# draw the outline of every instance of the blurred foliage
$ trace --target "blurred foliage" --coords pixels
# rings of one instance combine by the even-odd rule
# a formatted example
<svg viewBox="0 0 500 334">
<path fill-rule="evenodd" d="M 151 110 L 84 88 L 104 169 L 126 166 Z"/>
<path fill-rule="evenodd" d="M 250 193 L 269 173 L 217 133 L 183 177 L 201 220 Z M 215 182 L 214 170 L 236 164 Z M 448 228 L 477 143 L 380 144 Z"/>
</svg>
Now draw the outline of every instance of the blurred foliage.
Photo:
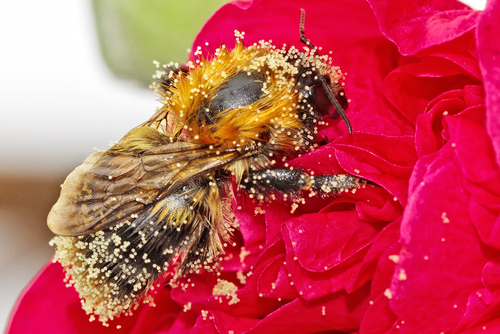
<svg viewBox="0 0 500 334">
<path fill-rule="evenodd" d="M 215 11 L 229 0 L 93 0 L 94 12 L 101 50 L 106 63 L 113 73 L 122 78 L 135 80 L 145 85 L 149 85 L 152 80 L 152 75 L 155 71 L 154 60 L 164 63 L 174 62 L 183 63 L 187 60 L 187 52 L 203 24 L 212 16 Z"/>
</svg>

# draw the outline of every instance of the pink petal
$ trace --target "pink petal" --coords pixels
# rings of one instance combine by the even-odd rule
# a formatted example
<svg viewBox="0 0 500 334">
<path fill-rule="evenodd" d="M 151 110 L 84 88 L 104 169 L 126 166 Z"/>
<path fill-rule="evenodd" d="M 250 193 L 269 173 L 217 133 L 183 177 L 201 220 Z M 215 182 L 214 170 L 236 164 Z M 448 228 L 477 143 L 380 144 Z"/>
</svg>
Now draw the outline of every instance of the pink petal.
<svg viewBox="0 0 500 334">
<path fill-rule="evenodd" d="M 391 40 L 398 46 L 401 53 L 405 55 L 409 55 L 414 54 L 423 49 L 452 40 L 462 35 L 475 27 L 479 12 L 474 11 L 457 1 L 448 0 L 450 1 L 431 0 L 425 2 L 425 6 L 418 2 L 399 0 L 368 0 L 374 11 L 381 30 L 387 38 Z"/>
<path fill-rule="evenodd" d="M 493 143 L 493 146 L 496 153 L 496 162 L 500 166 L 500 104 L 499 100 L 500 92 L 500 55 L 498 51 L 500 48 L 500 41 L 498 37 L 500 34 L 500 22 L 499 18 L 500 8 L 500 1 L 496 0 L 492 0 L 487 2 L 486 10 L 480 15 L 477 31 L 477 46 L 480 66 L 483 78 L 486 95 L 486 106 L 487 116 L 486 125 L 488 133 Z"/>
<path fill-rule="evenodd" d="M 366 256 L 364 258 L 354 285 L 354 289 L 356 289 L 374 278 L 378 264 L 381 258 L 388 249 L 394 247 L 391 245 L 399 243 L 399 238 L 400 218 L 385 227 L 378 235 Z M 387 272 L 392 278 L 393 266 L 383 270 L 381 265 L 379 268 L 377 277 L 381 277 L 381 272 Z M 372 286 L 372 295 L 376 296 L 379 293 L 374 293 Z M 384 289 L 389 287 L 388 283 L 384 288 Z"/>
<path fill-rule="evenodd" d="M 419 62 L 406 65 L 400 67 L 387 76 L 384 82 L 384 92 L 388 98 L 400 112 L 412 122 L 415 123 L 417 116 L 423 112 L 431 101 L 437 96 L 447 91 L 462 88 L 466 85 L 477 84 L 477 79 L 471 77 L 459 67 L 442 58 L 430 57 L 425 57 Z"/>
<path fill-rule="evenodd" d="M 318 300 L 308 301 L 298 298 L 270 314 L 249 331 L 248 334 L 266 333 L 272 333 L 276 334 L 285 333 L 313 333 L 331 331 L 353 332 L 357 330 L 362 316 L 368 307 L 369 293 L 369 287 L 367 286 L 351 294 L 341 292 Z"/>
<path fill-rule="evenodd" d="M 487 311 L 487 306 L 484 302 L 481 297 L 481 290 L 471 294 L 469 297 L 467 302 L 466 311 L 463 316 L 459 323 L 454 330 L 457 332 L 461 332 L 470 326 L 479 318 Z"/>
<path fill-rule="evenodd" d="M 401 60 L 401 56 L 393 44 L 386 39 L 378 37 L 364 40 L 352 48 L 346 48 L 342 54 L 335 56 L 334 61 L 340 65 L 343 72 L 347 73 L 345 89 L 346 95 L 351 101 L 346 112 L 352 124 L 354 132 L 363 132 L 377 135 L 398 136 L 413 135 L 413 125 L 400 113 L 396 109 L 384 95 L 380 93 L 383 89 L 383 82 L 388 73 L 394 70 Z M 347 133 L 342 123 L 331 126 L 330 120 L 330 126 L 321 133 L 331 140 Z"/>
<path fill-rule="evenodd" d="M 214 322 L 214 317 L 212 313 L 213 312 L 207 312 L 206 316 L 199 315 L 190 333 L 205 334 L 220 334 L 220 333 L 217 329 Z"/>
<path fill-rule="evenodd" d="M 417 152 L 421 156 L 435 152 L 443 146 L 448 136 L 444 130 L 446 124 L 442 124 L 444 115 L 455 115 L 482 122 L 484 119 L 484 99 L 482 96 L 482 86 L 468 85 L 462 89 L 444 92 L 430 102 L 427 106 L 427 112 L 418 115 L 417 119 L 415 136 Z"/>
<path fill-rule="evenodd" d="M 245 332 L 257 324 L 261 320 L 257 318 L 250 318 L 241 316 L 237 317 L 232 316 L 226 313 L 218 311 L 211 312 L 215 319 L 215 325 L 218 330 L 220 334 L 230 333 L 231 330 L 235 334 Z"/>
<path fill-rule="evenodd" d="M 254 326 L 260 320 L 258 319 L 243 317 L 235 317 L 220 311 L 204 311 L 207 313 L 202 313 L 198 318 L 191 332 L 192 334 L 197 333 L 203 334 L 207 333 L 220 334 L 232 333 L 237 334 L 242 333 Z"/>
<path fill-rule="evenodd" d="M 371 285 L 371 295 L 375 298 L 386 294 L 391 285 L 391 281 L 394 274 L 395 270 L 396 261 L 399 261 L 398 255 L 400 254 L 401 248 L 400 241 L 391 244 L 386 248 L 380 257 L 375 270 L 373 279 Z"/>
<path fill-rule="evenodd" d="M 189 312 L 191 311 L 183 312 L 183 311 L 178 313 L 178 315 L 176 319 L 166 333 L 171 334 L 186 334 L 190 333 L 197 320 L 199 313 Z"/>
<path fill-rule="evenodd" d="M 481 245 L 468 214 L 468 205 L 470 197 L 462 185 L 462 175 L 452 156 L 451 144 L 447 144 L 436 156 L 427 156 L 417 164 L 417 171 L 411 182 L 409 202 L 405 212 L 401 228 L 402 247 L 390 290 L 392 294 L 391 307 L 404 323 L 401 328 L 407 331 L 447 331 L 457 325 L 464 313 L 469 295 L 481 287 L 480 276 L 489 254 Z"/>
<path fill-rule="evenodd" d="M 345 285 L 352 285 L 352 281 L 354 281 L 361 265 L 361 259 L 367 251 L 362 250 L 354 257 L 349 260 L 344 264 L 325 269 L 319 272 L 310 271 L 302 266 L 294 252 L 294 246 L 288 236 L 290 231 L 284 225 L 283 231 L 287 252 L 286 260 L 287 268 L 294 286 L 297 290 L 302 298 L 309 300 L 317 299 L 338 291 L 342 290 Z"/>
<path fill-rule="evenodd" d="M 286 265 L 286 259 L 285 254 L 278 257 L 265 268 L 260 277 L 257 292 L 268 298 L 281 299 L 288 299 L 292 300 L 298 297 L 299 295 L 288 275 L 288 271 Z"/>
<path fill-rule="evenodd" d="M 224 312 L 233 316 L 243 316 L 253 318 L 263 317 L 281 306 L 285 303 L 272 298 L 267 298 L 258 293 L 259 286 L 270 286 L 269 276 L 265 276 L 261 278 L 267 267 L 284 253 L 285 248 L 282 240 L 270 244 L 264 249 L 255 263 L 250 274 L 246 276 L 246 281 L 245 285 L 235 292 L 239 301 L 232 304 L 229 303 L 230 299 L 212 295 L 213 288 L 217 282 L 217 278 L 223 279 L 238 286 L 241 286 L 236 272 L 227 272 L 219 276 L 212 273 L 208 273 L 201 275 L 190 275 L 190 286 L 184 290 L 180 287 L 172 290 L 172 298 L 185 305 L 191 301 L 191 312 L 201 312 L 201 310 L 215 310 Z"/>
<path fill-rule="evenodd" d="M 11 320 L 10 326 L 7 331 L 9 334 L 24 333 L 68 333 L 140 333 L 144 331 L 151 333 L 159 333 L 170 327 L 181 308 L 169 298 L 169 290 L 164 288 L 158 289 L 155 298 L 156 307 L 142 305 L 134 312 L 133 316 L 124 316 L 109 322 L 109 327 L 105 327 L 98 321 L 89 322 L 89 317 L 81 307 L 81 302 L 74 288 L 65 286 L 64 275 L 61 265 L 57 263 L 50 263 L 45 267 L 26 289 L 19 302 Z M 119 324 L 122 328 L 117 328 Z"/>
<path fill-rule="evenodd" d="M 360 0 L 349 1 L 345 0 L 334 3 L 326 1 L 314 1 L 304 2 L 299 0 L 279 1 L 254 0 L 250 3 L 246 2 L 236 2 L 225 5 L 207 22 L 193 43 L 193 51 L 199 46 L 206 50 L 206 42 L 214 48 L 219 47 L 221 43 L 225 43 L 230 48 L 234 42 L 234 29 L 245 33 L 245 44 L 250 45 L 261 40 L 272 40 L 275 45 L 280 46 L 284 43 L 301 48 L 305 45 L 300 43 L 298 30 L 300 15 L 300 8 L 304 8 L 307 16 L 305 30 L 308 37 L 314 45 L 321 46 L 325 49 L 334 51 L 339 54 L 343 52 L 344 48 L 357 44 L 361 40 L 368 38 L 381 36 L 376 24 L 373 14 L 365 2 Z M 349 28 L 354 24 L 356 29 Z"/>
<path fill-rule="evenodd" d="M 403 209 L 400 203 L 396 200 L 388 193 L 380 187 L 367 187 L 363 189 L 363 195 L 356 204 L 356 210 L 359 218 L 364 221 L 372 223 L 392 221 L 400 217 Z"/>
<path fill-rule="evenodd" d="M 463 97 L 464 93 L 463 90 L 455 90 L 453 95 L 448 92 L 441 94 L 428 105 L 429 111 L 423 114 L 418 115 L 416 125 L 416 143 L 417 153 L 421 156 L 435 152 L 443 146 L 445 141 L 441 133 L 443 130 L 442 121 L 444 114 L 457 114 L 464 110 L 466 107 Z"/>
<path fill-rule="evenodd" d="M 484 90 L 483 86 L 477 85 L 473 85 L 471 86 L 466 86 L 465 89 L 464 99 L 465 103 L 469 106 L 473 106 L 484 105 L 485 103 L 484 94 Z"/>
<path fill-rule="evenodd" d="M 453 131 L 454 136 L 454 152 L 460 167 L 464 175 L 464 185 L 468 192 L 470 192 L 473 198 L 470 204 L 470 214 L 473 222 L 476 227 L 481 238 L 486 244 L 500 249 L 500 242 L 498 241 L 500 234 L 500 169 L 495 161 L 495 155 L 484 125 L 461 118 L 454 122 L 450 122 L 450 132 Z"/>
<path fill-rule="evenodd" d="M 496 318 L 486 323 L 480 324 L 468 329 L 468 330 L 461 332 L 461 334 L 476 334 L 493 333 L 499 333 L 500 331 L 500 318 Z"/>
<path fill-rule="evenodd" d="M 389 306 L 389 301 L 386 296 L 382 295 L 376 299 L 372 303 L 365 314 L 361 323 L 359 334 L 370 334 L 387 333 L 392 328 L 394 324 L 397 320 L 397 316 L 393 313 Z"/>
<path fill-rule="evenodd" d="M 341 166 L 349 173 L 355 175 L 359 175 L 385 188 L 390 194 L 394 196 L 404 205 L 406 203 L 408 179 L 416 159 L 416 154 L 414 146 L 413 138 L 408 136 L 394 137 L 370 135 L 361 133 L 340 138 L 330 145 L 337 149 L 336 156 Z"/>
<path fill-rule="evenodd" d="M 338 212 L 309 215 L 304 215 L 286 222 L 287 231 L 292 244 L 293 249 L 301 266 L 310 271 L 324 271 L 330 269 L 338 264 L 345 259 L 341 255 L 345 245 L 357 229 L 359 224 L 355 218 L 355 211 Z"/>
<path fill-rule="evenodd" d="M 287 220 L 294 216 L 285 207 L 280 205 L 275 205 L 278 203 L 274 203 L 274 205 L 266 205 L 265 209 L 266 229 L 266 238 L 267 242 L 271 242 L 277 239 L 277 238 L 281 239 L 281 231 L 282 223 Z"/>
</svg>

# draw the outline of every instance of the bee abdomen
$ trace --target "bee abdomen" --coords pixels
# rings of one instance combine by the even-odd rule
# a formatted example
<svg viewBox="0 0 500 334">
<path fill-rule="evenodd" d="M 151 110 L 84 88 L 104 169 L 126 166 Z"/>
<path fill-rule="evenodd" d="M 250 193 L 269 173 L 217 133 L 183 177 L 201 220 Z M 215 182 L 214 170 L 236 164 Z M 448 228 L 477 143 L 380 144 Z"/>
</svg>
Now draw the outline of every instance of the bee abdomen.
<svg viewBox="0 0 500 334">
<path fill-rule="evenodd" d="M 154 288 L 153 284 L 165 284 L 159 280 L 177 256 L 175 275 L 179 276 L 204 269 L 211 270 L 215 268 L 216 258 L 221 251 L 223 237 L 218 229 L 227 229 L 223 215 L 225 180 L 216 181 L 209 176 L 192 182 L 164 199 L 152 204 L 155 208 L 147 207 L 144 211 L 117 225 L 92 234 L 75 237 L 57 237 L 52 240 L 57 245 L 56 258 L 66 269 L 67 275 L 80 295 L 84 309 L 89 313 L 94 313 L 104 323 L 118 315 L 130 312 L 140 301 L 150 299 L 148 292 Z"/>
</svg>

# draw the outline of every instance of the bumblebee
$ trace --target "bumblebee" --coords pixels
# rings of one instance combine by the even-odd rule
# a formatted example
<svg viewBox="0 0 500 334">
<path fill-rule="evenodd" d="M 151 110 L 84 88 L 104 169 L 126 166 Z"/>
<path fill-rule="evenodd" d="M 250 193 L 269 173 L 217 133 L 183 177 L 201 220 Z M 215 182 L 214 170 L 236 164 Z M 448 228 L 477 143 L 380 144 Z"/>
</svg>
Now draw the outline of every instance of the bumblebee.
<svg viewBox="0 0 500 334">
<path fill-rule="evenodd" d="M 307 45 L 303 52 L 293 47 L 278 49 L 270 43 L 262 41 L 248 47 L 244 46 L 241 33 L 236 32 L 235 49 L 229 50 L 222 45 L 212 56 L 202 57 L 200 48 L 193 52 L 196 58 L 183 67 L 167 68 L 159 73 L 160 80 L 155 89 L 160 95 L 163 106 L 146 122 L 130 131 L 110 149 L 93 153 L 67 177 L 62 187 L 60 198 L 49 213 L 48 226 L 57 236 L 50 242 L 57 246 L 55 260 L 64 265 L 68 282 L 73 285 L 81 297 L 84 310 L 104 323 L 122 314 L 130 314 L 142 300 L 148 302 L 153 284 L 171 267 L 177 276 L 213 269 L 237 225 L 232 209 L 234 198 L 233 183 L 238 194 L 260 202 L 274 199 L 277 195 L 297 199 L 304 190 L 322 194 L 354 190 L 365 184 L 362 179 L 346 174 L 312 176 L 300 169 L 287 168 L 283 161 L 315 149 L 318 145 L 318 124 L 330 115 L 329 100 L 353 132 L 344 111 L 348 104 L 341 83 L 343 78 L 339 68 L 332 66 L 331 57 L 319 54 L 304 34 L 304 15 L 302 11 L 300 30 L 301 41 Z"/>
</svg>

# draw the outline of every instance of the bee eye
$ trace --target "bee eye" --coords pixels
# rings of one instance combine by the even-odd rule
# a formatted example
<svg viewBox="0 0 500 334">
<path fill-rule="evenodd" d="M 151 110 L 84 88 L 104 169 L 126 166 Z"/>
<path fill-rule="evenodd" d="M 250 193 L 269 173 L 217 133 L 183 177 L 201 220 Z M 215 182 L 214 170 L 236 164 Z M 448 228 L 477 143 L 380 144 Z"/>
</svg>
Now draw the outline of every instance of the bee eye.
<svg viewBox="0 0 500 334">
<path fill-rule="evenodd" d="M 330 115 L 331 109 L 335 110 L 334 109 L 329 100 L 325 91 L 322 87 L 315 87 L 312 89 L 311 100 L 312 104 L 314 105 L 319 115 L 322 115 L 324 118 L 329 116 L 334 118 L 338 118 L 339 116 L 335 111 Z"/>
<path fill-rule="evenodd" d="M 339 118 L 340 116 L 336 109 L 329 98 L 324 86 L 322 86 L 321 81 L 316 78 L 317 74 L 311 74 L 313 75 L 300 76 L 298 80 L 300 84 L 299 92 L 301 93 L 306 102 L 303 104 L 310 104 L 314 107 L 318 115 L 327 118 Z M 336 90 L 335 97 L 343 109 L 346 109 L 348 105 L 343 89 L 337 87 Z M 332 84 L 330 77 L 324 75 L 324 80 L 329 88 L 333 89 L 334 84 Z"/>
<path fill-rule="evenodd" d="M 245 72 L 240 72 L 221 86 L 219 90 L 209 105 L 210 116 L 214 116 L 220 112 L 226 110 L 240 108 L 251 104 L 259 100 L 262 94 L 263 83 L 254 75 L 249 75 Z"/>
</svg>

